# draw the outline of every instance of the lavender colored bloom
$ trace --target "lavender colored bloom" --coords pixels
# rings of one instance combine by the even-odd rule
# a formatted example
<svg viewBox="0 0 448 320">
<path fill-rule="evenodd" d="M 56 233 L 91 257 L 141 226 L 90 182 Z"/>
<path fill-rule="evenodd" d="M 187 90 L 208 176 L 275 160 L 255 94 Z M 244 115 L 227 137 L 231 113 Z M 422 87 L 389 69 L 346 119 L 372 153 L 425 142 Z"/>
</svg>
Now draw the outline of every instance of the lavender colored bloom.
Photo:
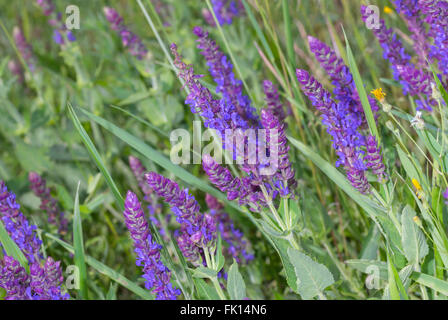
<svg viewBox="0 0 448 320">
<path fill-rule="evenodd" d="M 366 166 L 371 169 L 373 173 L 377 176 L 378 182 L 383 183 L 387 181 L 387 175 L 385 171 L 385 167 L 383 161 L 383 157 L 381 153 L 381 150 L 374 136 L 368 135 L 366 143 L 366 157 L 365 155 Z"/>
<path fill-rule="evenodd" d="M 263 88 L 266 99 L 265 99 L 267 106 L 267 107 L 280 122 L 283 122 L 286 117 L 283 107 L 282 103 L 280 101 L 279 95 L 277 89 L 277 88 L 272 82 L 268 80 L 264 80 L 263 83 Z"/>
<path fill-rule="evenodd" d="M 51 195 L 50 189 L 46 187 L 46 182 L 40 175 L 35 172 L 30 172 L 28 178 L 29 178 L 30 186 L 36 196 L 41 199 L 40 209 L 47 213 L 48 217 L 48 222 L 58 227 L 58 232 L 61 234 L 66 234 L 68 225 L 68 220 L 65 218 L 64 213 L 60 208 L 58 203 L 56 199 Z"/>
<path fill-rule="evenodd" d="M 438 64 L 439 68 L 444 75 L 448 77 L 448 2 L 441 0 L 418 0 L 418 4 L 422 13 L 426 15 L 424 19 L 429 25 L 428 36 L 432 37 L 434 40 L 429 49 L 429 56 L 438 60 Z"/>
<path fill-rule="evenodd" d="M 289 148 L 284 130 L 284 124 L 277 119 L 269 109 L 262 109 L 261 114 L 261 122 L 264 128 L 268 131 L 266 139 L 270 147 L 272 147 L 270 142 L 274 134 L 276 135 L 277 147 L 278 150 L 277 159 L 278 170 L 274 178 L 279 180 L 274 182 L 274 185 L 278 190 L 281 197 L 285 197 L 293 196 L 293 191 L 297 183 L 294 177 L 295 176 L 295 172 L 289 160 L 289 156 L 288 154 Z"/>
<path fill-rule="evenodd" d="M 445 200 L 445 204 L 448 205 L 448 186 L 443 193 L 443 196 Z"/>
<path fill-rule="evenodd" d="M 30 44 L 27 41 L 22 31 L 19 27 L 14 27 L 13 32 L 13 38 L 16 46 L 24 61 L 28 66 L 28 67 L 32 73 L 35 69 L 35 63 L 34 58 Z"/>
<path fill-rule="evenodd" d="M 254 255 L 248 252 L 248 243 L 243 237 L 243 233 L 235 227 L 233 222 L 228 214 L 224 210 L 223 205 L 214 197 L 209 194 L 206 194 L 205 200 L 212 216 L 216 217 L 218 224 L 218 229 L 226 246 L 223 248 L 224 254 L 233 258 L 240 264 L 244 262 L 247 263 L 254 259 Z"/>
<path fill-rule="evenodd" d="M 121 37 L 123 46 L 128 48 L 129 52 L 138 59 L 141 60 L 146 57 L 148 52 L 145 46 L 139 37 L 129 30 L 127 26 L 123 23 L 123 19 L 118 13 L 115 9 L 108 7 L 104 7 L 103 10 L 107 20 L 109 21 L 112 30 L 116 31 Z"/>
<path fill-rule="evenodd" d="M 431 98 L 432 93 L 432 89 L 431 85 L 432 81 L 432 75 L 428 72 L 416 69 L 414 67 L 407 65 L 398 65 L 396 68 L 402 80 L 399 82 L 402 84 L 404 93 L 419 97 L 421 99 L 416 99 L 416 102 L 418 110 L 424 109 L 430 111 L 432 110 L 432 106 L 436 105 L 436 101 Z M 429 99 L 425 99 L 424 96 L 430 97 Z"/>
<path fill-rule="evenodd" d="M 421 16 L 421 11 L 417 0 L 395 0 L 394 3 L 396 7 L 398 12 L 403 14 L 405 20 L 411 33 L 411 38 L 413 39 L 415 52 L 417 53 L 418 59 L 418 67 L 425 68 L 427 64 L 426 60 L 428 57 L 428 52 L 429 50 L 427 40 L 428 35 L 423 24 L 423 20 Z"/>
<path fill-rule="evenodd" d="M 337 56 L 333 49 L 324 43 L 313 37 L 309 36 L 308 40 L 311 50 L 322 67 L 330 77 L 333 85 L 335 86 L 333 93 L 337 101 L 347 104 L 349 110 L 354 116 L 357 121 L 353 125 L 367 127 L 367 121 L 364 112 L 352 75 L 348 67 L 344 63 L 342 59 Z M 379 108 L 376 102 L 373 98 L 369 97 L 369 102 L 371 106 L 372 110 L 375 116 Z"/>
<path fill-rule="evenodd" d="M 19 83 L 23 83 L 25 78 L 24 77 L 24 71 L 19 61 L 15 60 L 10 60 L 8 63 L 8 68 L 12 74 L 16 76 L 18 80 Z"/>
<path fill-rule="evenodd" d="M 53 3 L 52 0 L 36 0 L 36 3 L 42 8 L 43 12 L 46 16 L 51 16 L 49 15 L 53 14 L 55 8 Z"/>
<path fill-rule="evenodd" d="M 362 193 L 367 193 L 370 188 L 365 174 L 366 168 L 363 162 L 362 156 L 362 152 L 359 147 L 362 145 L 363 140 L 360 134 L 356 129 L 357 120 L 349 110 L 347 105 L 343 103 L 335 103 L 331 98 L 330 93 L 323 88 L 321 84 L 304 70 L 297 69 L 296 73 L 299 84 L 302 90 L 316 108 L 321 114 L 322 122 L 327 128 L 327 132 L 331 135 L 334 148 L 338 157 L 336 166 L 343 165 L 346 171 L 347 177 L 351 184 Z"/>
<path fill-rule="evenodd" d="M 30 266 L 30 281 L 29 286 L 26 291 L 29 298 L 33 300 L 65 300 L 69 299 L 69 295 L 66 293 L 62 293 L 61 286 L 63 280 L 62 273 L 59 262 L 56 262 L 49 256 L 42 267 L 39 263 L 35 263 Z"/>
<path fill-rule="evenodd" d="M 211 249 L 215 247 L 216 239 L 216 221 L 210 214 L 201 214 L 199 205 L 193 196 L 188 193 L 188 189 L 181 190 L 176 183 L 154 172 L 151 172 L 145 175 L 148 184 L 158 196 L 164 198 L 167 203 L 171 206 L 171 210 L 176 215 L 176 220 L 181 226 L 180 231 L 177 236 L 177 240 L 180 248 L 185 257 L 193 263 L 198 263 L 203 254 L 203 249 L 207 248 Z"/>
<path fill-rule="evenodd" d="M 394 72 L 394 78 L 398 81 L 399 75 L 396 66 L 401 65 L 409 65 L 411 58 L 405 51 L 405 49 L 401 42 L 397 37 L 397 36 L 392 30 L 387 28 L 383 19 L 380 19 L 379 24 L 379 28 L 373 28 L 372 30 L 374 34 L 377 38 L 383 50 L 383 57 L 390 61 L 392 68 Z M 369 19 L 371 12 L 368 12 L 366 6 L 361 6 L 361 12 L 363 21 L 365 22 Z"/>
<path fill-rule="evenodd" d="M 43 12 L 46 16 L 52 16 L 48 22 L 53 28 L 53 41 L 59 45 L 64 45 L 65 41 L 64 36 L 71 42 L 75 41 L 76 39 L 74 35 L 71 31 L 67 29 L 65 22 L 62 19 L 62 12 L 55 12 L 55 7 L 51 0 L 36 0 L 37 4 L 42 8 Z"/>
<path fill-rule="evenodd" d="M 244 8 L 240 0 L 211 0 L 212 7 L 217 19 L 219 24 L 222 25 L 227 24 L 231 24 L 234 18 L 241 15 L 244 10 Z M 203 15 L 206 20 L 206 22 L 212 26 L 215 26 L 215 22 L 212 14 L 209 10 L 205 10 Z"/>
<path fill-rule="evenodd" d="M 35 233 L 37 226 L 29 224 L 28 220 L 25 217 L 20 210 L 20 205 L 16 202 L 14 193 L 9 192 L 4 182 L 0 180 L 0 217 L 9 235 L 22 251 L 30 263 L 34 263 L 43 257 L 39 252 L 42 242 L 37 237 Z"/>
<path fill-rule="evenodd" d="M 153 224 L 157 227 L 159 231 L 162 236 L 166 236 L 166 232 L 159 221 L 156 217 L 156 215 L 161 215 L 162 205 L 157 202 L 157 197 L 150 187 L 148 185 L 145 180 L 144 176 L 147 170 L 142 164 L 140 160 L 136 157 L 130 156 L 129 159 L 129 164 L 138 182 L 139 186 L 142 191 L 144 195 L 144 200 L 148 203 L 149 218 Z M 169 216 L 165 217 L 168 221 Z"/>
<path fill-rule="evenodd" d="M 29 277 L 25 269 L 13 258 L 8 256 L 4 256 L 4 257 L 0 262 L 0 287 L 6 291 L 6 300 L 22 300 L 26 299 L 26 289 L 29 282 Z"/>
<path fill-rule="evenodd" d="M 234 129 L 244 127 L 246 126 L 245 122 L 232 105 L 226 104 L 222 98 L 220 101 L 214 99 L 210 91 L 206 88 L 197 80 L 200 76 L 194 74 L 194 70 L 192 65 L 186 65 L 183 61 L 177 50 L 177 46 L 173 43 L 171 46 L 171 51 L 175 58 L 174 63 L 179 70 L 178 76 L 185 81 L 185 85 L 189 90 L 185 103 L 190 106 L 191 112 L 200 114 L 204 118 L 204 127 L 216 129 L 223 137 L 226 129 Z"/>
<path fill-rule="evenodd" d="M 175 300 L 181 292 L 172 285 L 170 281 L 171 273 L 169 269 L 165 266 L 161 260 L 160 253 L 162 246 L 156 243 L 152 237 L 149 230 L 149 226 L 145 218 L 144 213 L 136 195 L 130 191 L 128 191 L 125 202 L 125 209 L 123 213 L 125 218 L 125 222 L 133 240 L 137 259 L 136 264 L 143 267 L 143 277 L 145 280 L 145 287 L 156 295 L 156 300 Z"/>
<path fill-rule="evenodd" d="M 238 199 L 239 205 L 249 205 L 251 210 L 255 211 L 259 210 L 260 206 L 267 206 L 263 195 L 259 187 L 252 184 L 252 179 L 249 177 L 240 178 L 234 177 L 228 169 L 219 165 L 210 155 L 203 155 L 203 168 L 212 183 L 221 191 L 226 193 L 229 201 Z"/>
<path fill-rule="evenodd" d="M 258 118 L 256 114 L 256 110 L 251 106 L 249 98 L 243 94 L 243 88 L 242 81 L 236 78 L 233 72 L 233 66 L 228 57 L 223 54 L 215 41 L 209 38 L 208 32 L 204 31 L 201 27 L 198 26 L 193 29 L 193 33 L 198 37 L 198 48 L 202 50 L 201 53 L 205 58 L 211 74 L 217 86 L 215 91 L 222 94 L 224 102 L 228 107 L 237 111 L 241 118 L 249 122 L 258 122 Z M 240 121 L 238 128 L 247 128 L 249 124 L 244 121 Z"/>
</svg>

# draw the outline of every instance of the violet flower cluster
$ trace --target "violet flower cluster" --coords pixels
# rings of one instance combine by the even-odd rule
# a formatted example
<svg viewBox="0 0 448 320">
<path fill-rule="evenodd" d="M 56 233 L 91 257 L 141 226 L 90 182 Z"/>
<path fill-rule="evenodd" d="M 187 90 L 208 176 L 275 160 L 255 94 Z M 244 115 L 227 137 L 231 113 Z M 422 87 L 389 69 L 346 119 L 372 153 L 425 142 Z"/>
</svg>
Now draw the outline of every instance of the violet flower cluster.
<svg viewBox="0 0 448 320">
<path fill-rule="evenodd" d="M 326 44 L 309 35 L 308 40 L 311 52 L 314 54 L 317 60 L 330 78 L 334 86 L 333 93 L 335 100 L 347 105 L 349 110 L 356 120 L 354 124 L 357 128 L 366 127 L 367 123 L 362 105 L 351 73 L 348 67 L 344 64 L 343 60 L 336 55 L 335 51 Z M 369 97 L 369 101 L 372 111 L 375 115 L 379 108 L 374 98 Z"/>
<path fill-rule="evenodd" d="M 213 250 L 216 245 L 217 234 L 215 218 L 209 214 L 201 214 L 199 205 L 193 196 L 189 194 L 188 189 L 180 189 L 178 184 L 154 172 L 150 172 L 145 175 L 147 183 L 158 196 L 163 198 L 171 207 L 172 211 L 176 217 L 176 221 L 180 224 L 180 229 L 176 234 L 177 241 L 180 249 L 186 259 L 195 264 L 200 264 L 203 260 L 204 250 Z"/>
<path fill-rule="evenodd" d="M 383 55 L 385 59 L 389 60 L 395 80 L 398 80 L 402 86 L 404 95 L 410 94 L 417 97 L 416 102 L 418 109 L 431 111 L 436 102 L 431 96 L 431 83 L 433 83 L 432 75 L 426 62 L 426 58 L 430 59 L 432 55 L 426 56 L 430 49 L 427 42 L 430 35 L 426 33 L 426 28 L 422 23 L 420 4 L 417 0 L 399 0 L 401 1 L 394 1 L 399 11 L 402 12 L 412 33 L 412 37 L 414 41 L 414 47 L 418 56 L 418 67 L 411 62 L 411 56 L 405 52 L 405 49 L 398 37 L 392 30 L 387 28 L 383 19 L 379 20 L 379 28 L 373 28 L 372 31 L 380 43 L 383 50 Z M 366 22 L 370 18 L 371 12 L 368 11 L 366 6 L 361 6 L 362 21 Z"/>
<path fill-rule="evenodd" d="M 277 195 L 284 197 L 294 196 L 293 187 L 295 186 L 294 171 L 289 161 L 287 144 L 283 122 L 278 120 L 273 113 L 265 111 L 263 119 L 258 119 L 250 105 L 248 98 L 242 94 L 242 86 L 240 82 L 236 81 L 228 58 L 220 52 L 218 47 L 201 28 L 196 27 L 194 31 L 199 38 L 199 47 L 206 58 L 211 73 L 218 85 L 217 89 L 224 97 L 219 100 L 215 99 L 207 88 L 198 81 L 192 66 L 187 66 L 183 61 L 177 50 L 177 46 L 172 43 L 171 50 L 175 58 L 174 63 L 179 70 L 179 77 L 184 80 L 189 92 L 185 102 L 190 105 L 191 111 L 199 114 L 203 117 L 205 126 L 217 130 L 223 139 L 223 148 L 231 152 L 233 158 L 240 161 L 240 168 L 248 175 L 242 178 L 236 178 L 225 168 L 216 163 L 211 157 L 205 156 L 203 160 L 203 167 L 212 182 L 232 200 L 238 199 L 241 205 L 249 205 L 251 210 L 258 210 L 263 206 L 267 205 L 262 189 L 264 187 L 271 198 L 275 199 Z M 276 153 L 269 147 L 278 147 L 279 162 L 272 173 L 266 175 L 267 159 L 263 157 L 263 151 L 266 156 Z M 276 106 L 281 105 L 278 99 L 278 95 L 271 86 L 268 95 L 271 104 L 269 109 L 273 110 Z M 255 135 L 247 134 L 249 129 L 267 129 L 268 133 L 264 138 L 262 134 Z M 266 146 L 266 139 L 271 135 L 276 135 L 278 145 Z M 235 107 L 236 105 L 245 106 L 238 112 Z M 235 144 L 230 140 L 235 138 L 241 141 Z M 270 139 L 273 145 L 276 139 Z M 242 115 L 246 114 L 246 120 Z M 281 115 L 281 110 L 277 110 Z"/>
<path fill-rule="evenodd" d="M 307 71 L 298 69 L 297 68 L 296 73 L 299 84 L 302 90 L 316 108 L 321 114 L 322 122 L 327 128 L 327 132 L 331 135 L 334 148 L 338 157 L 336 162 L 336 166 L 342 165 L 346 172 L 347 177 L 351 184 L 362 193 L 368 193 L 370 186 L 366 177 L 366 166 L 363 161 L 362 150 L 359 148 L 363 140 L 361 135 L 357 129 L 359 124 L 359 118 L 350 111 L 348 105 L 344 103 L 337 103 L 331 98 L 331 94 L 313 77 L 309 75 Z"/>
<path fill-rule="evenodd" d="M 35 231 L 38 226 L 31 225 L 20 210 L 20 206 L 16 201 L 16 197 L 14 193 L 8 191 L 7 187 L 4 182 L 0 180 L 0 217 L 9 235 L 24 254 L 28 261 L 32 263 L 39 261 L 43 256 L 39 253 L 42 241 L 36 236 Z"/>
<path fill-rule="evenodd" d="M 44 261 L 42 261 L 43 257 L 40 252 L 41 242 L 37 237 L 35 232 L 36 226 L 30 225 L 28 221 L 20 211 L 20 205 L 16 202 L 14 193 L 8 191 L 3 181 L 0 181 L 0 217 L 9 235 L 23 253 L 27 260 L 30 267 L 29 275 L 22 266 L 13 258 L 5 255 L 0 262 L 0 287 L 6 290 L 6 299 L 13 300 L 64 300 L 69 298 L 68 294 L 62 292 L 61 287 L 63 279 L 60 262 L 55 262 L 50 256 Z"/>
<path fill-rule="evenodd" d="M 149 218 L 152 223 L 157 227 L 161 235 L 164 236 L 166 235 L 164 228 L 163 229 L 160 222 L 156 217 L 161 215 L 162 205 L 158 203 L 156 194 L 152 190 L 148 185 L 145 180 L 144 174 L 148 172 L 139 159 L 130 155 L 129 160 L 129 164 L 132 171 L 144 196 L 144 199 L 147 204 L 149 214 Z M 170 218 L 166 216 L 167 220 Z"/>
<path fill-rule="evenodd" d="M 238 113 L 243 120 L 238 123 L 238 127 L 243 129 L 247 128 L 250 123 L 258 121 L 258 117 L 256 114 L 256 109 L 251 106 L 250 100 L 247 96 L 243 94 L 243 85 L 241 80 L 237 79 L 233 71 L 233 66 L 226 55 L 220 51 L 219 47 L 214 40 L 210 39 L 207 32 L 198 26 L 193 29 L 193 33 L 198 37 L 198 48 L 202 50 L 201 53 L 205 58 L 211 75 L 217 85 L 215 92 L 222 95 L 225 105 Z"/>
<path fill-rule="evenodd" d="M 36 196 L 41 200 L 40 209 L 47 213 L 48 218 L 48 222 L 53 225 L 57 226 L 59 234 L 66 234 L 68 225 L 68 221 L 65 217 L 64 213 L 59 206 L 57 201 L 51 194 L 50 188 L 46 187 L 46 182 L 40 175 L 35 172 L 29 172 L 28 178 L 30 183 L 30 187 Z"/>
<path fill-rule="evenodd" d="M 22 31 L 19 27 L 14 27 L 13 32 L 13 38 L 16 46 L 25 63 L 26 63 L 30 71 L 33 72 L 35 71 L 35 59 L 32 50 L 31 46 L 27 41 Z"/>
<path fill-rule="evenodd" d="M 63 280 L 62 271 L 60 266 L 60 262 L 56 262 L 49 256 L 42 266 L 37 262 L 30 265 L 30 273 L 28 274 L 25 269 L 21 266 L 17 260 L 9 256 L 5 256 L 0 262 L 0 287 L 6 290 L 6 300 L 66 300 L 70 298 L 67 293 L 62 293 L 61 288 Z"/>
<path fill-rule="evenodd" d="M 143 277 L 145 280 L 145 287 L 156 295 L 156 300 L 175 300 L 181 294 L 180 290 L 174 287 L 170 282 L 171 276 L 170 270 L 165 266 L 161 260 L 160 253 L 162 246 L 155 242 L 150 232 L 149 227 L 140 203 L 136 195 L 130 191 L 128 191 L 125 202 L 124 216 L 126 225 L 129 231 L 134 244 L 135 250 L 137 257 L 136 264 L 143 267 Z"/>
<path fill-rule="evenodd" d="M 231 24 L 234 18 L 241 15 L 244 11 L 244 8 L 240 0 L 211 0 L 211 2 L 216 18 L 221 26 L 225 24 Z M 209 10 L 205 9 L 203 13 L 204 18 L 208 24 L 212 26 L 216 26 L 215 21 L 212 14 Z"/>
<path fill-rule="evenodd" d="M 68 41 L 72 42 L 76 40 L 76 38 L 71 30 L 67 29 L 66 25 L 62 19 L 62 12 L 55 12 L 55 7 L 52 0 L 36 0 L 37 5 L 40 6 L 44 14 L 45 15 L 50 17 L 50 20 L 48 22 L 53 28 L 53 38 L 54 42 L 60 45 L 65 45 L 65 37 Z"/>
<path fill-rule="evenodd" d="M 122 42 L 123 46 L 127 48 L 130 54 L 141 60 L 146 57 L 148 52 L 145 46 L 139 37 L 131 31 L 129 29 L 123 22 L 123 19 L 118 13 L 115 9 L 108 7 L 104 7 L 103 10 L 106 18 L 110 24 L 111 29 L 115 31 L 120 35 Z"/>
<path fill-rule="evenodd" d="M 280 99 L 277 87 L 269 80 L 264 80 L 263 83 L 263 90 L 265 95 L 265 99 L 267 107 L 266 108 L 271 111 L 274 116 L 281 122 L 284 122 L 286 116 L 284 108 L 281 102 L 280 103 Z M 286 127 L 286 122 L 285 125 Z"/>
<path fill-rule="evenodd" d="M 448 77 L 448 2 L 441 0 L 418 0 L 418 5 L 424 17 L 425 22 L 429 25 L 428 36 L 433 39 L 433 43 L 429 45 L 429 58 L 438 60 L 438 67 L 445 77 Z"/>
<path fill-rule="evenodd" d="M 248 252 L 248 242 L 245 240 L 241 231 L 235 227 L 234 223 L 228 214 L 224 210 L 223 205 L 214 197 L 209 194 L 206 194 L 205 200 L 212 216 L 216 217 L 217 223 L 217 227 L 226 246 L 223 247 L 224 254 L 235 259 L 239 264 L 244 263 L 248 263 L 254 259 L 254 255 Z"/>
</svg>

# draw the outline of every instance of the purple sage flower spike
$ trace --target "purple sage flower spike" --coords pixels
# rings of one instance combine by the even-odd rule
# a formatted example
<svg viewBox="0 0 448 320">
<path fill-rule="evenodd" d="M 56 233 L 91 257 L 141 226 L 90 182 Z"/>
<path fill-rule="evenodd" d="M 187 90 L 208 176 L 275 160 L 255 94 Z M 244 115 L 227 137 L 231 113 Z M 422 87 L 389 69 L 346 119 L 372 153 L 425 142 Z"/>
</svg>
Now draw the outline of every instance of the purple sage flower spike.
<svg viewBox="0 0 448 320">
<path fill-rule="evenodd" d="M 385 166 L 383 162 L 383 158 L 380 147 L 378 145 L 376 140 L 374 136 L 369 135 L 367 139 L 367 144 L 366 142 L 367 147 L 365 159 L 367 167 L 371 169 L 373 174 L 377 175 L 378 182 L 382 183 L 386 182 L 388 178 L 385 170 Z"/>
<path fill-rule="evenodd" d="M 249 247 L 247 241 L 245 240 L 241 231 L 235 227 L 234 223 L 228 214 L 224 210 L 223 206 L 216 198 L 209 194 L 206 194 L 205 200 L 212 216 L 216 217 L 218 225 L 218 229 L 221 235 L 222 239 L 226 245 L 223 249 L 224 254 L 235 259 L 239 264 L 246 263 L 254 259 L 254 255 L 248 252 Z"/>
<path fill-rule="evenodd" d="M 250 100 L 247 96 L 243 94 L 243 85 L 241 80 L 237 79 L 233 71 L 233 66 L 226 55 L 220 51 L 220 49 L 216 42 L 210 38 L 208 32 L 204 31 L 201 27 L 197 26 L 193 29 L 193 33 L 198 37 L 198 48 L 202 50 L 201 53 L 205 58 L 211 75 L 217 85 L 216 92 L 222 94 L 225 104 L 233 107 L 243 119 L 249 122 L 258 123 L 258 117 L 256 114 L 256 109 L 251 106 Z M 246 127 L 241 126 L 244 130 Z"/>
<path fill-rule="evenodd" d="M 27 65 L 30 71 L 33 72 L 35 71 L 35 64 L 34 57 L 31 46 L 30 45 L 27 41 L 22 31 L 19 27 L 14 27 L 13 32 L 13 38 L 16 46 L 24 61 Z"/>
<path fill-rule="evenodd" d="M 429 48 L 429 54 L 430 58 L 438 59 L 438 67 L 445 76 L 448 77 L 448 2 L 443 0 L 418 0 L 418 5 L 424 17 L 425 22 L 429 25 L 428 36 L 433 38 L 433 42 Z"/>
<path fill-rule="evenodd" d="M 216 241 L 216 222 L 214 218 L 208 214 L 201 214 L 199 205 L 193 196 L 189 194 L 187 189 L 180 189 L 178 184 L 154 172 L 151 172 L 145 175 L 148 184 L 158 196 L 163 198 L 171 207 L 172 212 L 176 215 L 176 220 L 181 226 L 180 232 L 178 232 L 177 240 L 181 251 L 188 260 L 195 264 L 199 264 L 205 248 L 211 250 L 215 247 Z"/>
<path fill-rule="evenodd" d="M 104 7 L 103 10 L 106 18 L 109 22 L 112 30 L 116 31 L 120 35 L 122 42 L 123 46 L 127 48 L 131 55 L 135 56 L 139 60 L 143 59 L 148 55 L 148 51 L 143 43 L 139 37 L 128 29 L 128 27 L 123 23 L 123 19 L 116 10 L 110 7 Z"/>
<path fill-rule="evenodd" d="M 286 117 L 284 109 L 282 104 L 280 101 L 280 99 L 277 88 L 272 82 L 268 80 L 264 80 L 263 83 L 263 87 L 264 93 L 266 98 L 265 99 L 267 106 L 267 107 L 280 122 L 283 122 Z"/>
<path fill-rule="evenodd" d="M 327 127 L 327 131 L 333 139 L 333 146 L 338 157 L 336 166 L 343 165 L 345 169 L 348 179 L 354 187 L 364 194 L 369 192 L 370 186 L 365 175 L 366 168 L 363 161 L 361 148 L 364 140 L 361 135 L 357 130 L 357 119 L 348 109 L 347 105 L 343 103 L 336 103 L 332 100 L 329 92 L 325 90 L 319 82 L 304 70 L 296 69 L 296 75 L 301 89 L 311 102 L 321 113 L 322 123 Z"/>
<path fill-rule="evenodd" d="M 26 291 L 27 286 L 26 285 L 29 281 L 29 276 L 24 268 L 20 264 L 18 261 L 13 258 L 8 256 L 4 256 L 2 260 L 0 260 L 0 288 L 3 288 L 6 292 L 5 300 L 24 300 L 27 298 Z"/>
<path fill-rule="evenodd" d="M 329 76 L 334 86 L 333 93 L 336 101 L 348 104 L 350 112 L 357 118 L 359 125 L 365 128 L 367 127 L 367 121 L 364 112 L 352 75 L 348 67 L 344 63 L 342 59 L 337 56 L 334 50 L 324 43 L 317 39 L 311 36 L 308 36 L 308 40 L 310 49 L 314 54 L 317 60 Z M 369 97 L 369 102 L 375 117 L 379 107 L 375 100 Z"/>
<path fill-rule="evenodd" d="M 244 12 L 244 8 L 240 0 L 211 0 L 212 7 L 218 21 L 220 25 L 228 24 L 230 25 L 235 17 L 240 16 Z M 209 10 L 205 9 L 203 13 L 204 18 L 209 25 L 215 26 L 215 22 L 212 14 Z"/>
<path fill-rule="evenodd" d="M 161 260 L 160 253 L 162 246 L 155 242 L 150 232 L 148 223 L 145 219 L 144 213 L 136 195 L 130 191 L 128 191 L 125 202 L 124 216 L 126 225 L 129 231 L 134 244 L 135 250 L 137 257 L 136 264 L 143 267 L 143 277 L 145 280 L 145 287 L 156 295 L 156 300 L 176 300 L 181 293 L 179 289 L 175 288 L 170 282 L 171 274 L 170 270 L 165 266 Z"/>
<path fill-rule="evenodd" d="M 261 122 L 264 128 L 268 130 L 267 137 L 268 146 L 271 146 L 270 142 L 270 138 L 274 130 L 277 136 L 277 143 L 278 171 L 274 177 L 280 181 L 274 183 L 275 186 L 279 191 L 281 197 L 294 197 L 294 189 L 297 184 L 295 178 L 295 172 L 289 160 L 289 154 L 288 156 L 289 147 L 284 129 L 284 124 L 279 121 L 269 109 L 262 109 L 261 114 Z"/>
<path fill-rule="evenodd" d="M 50 189 L 46 187 L 46 182 L 40 175 L 35 172 L 30 172 L 28 176 L 31 188 L 36 196 L 41 199 L 40 209 L 47 213 L 49 223 L 54 225 L 58 227 L 58 232 L 61 234 L 66 234 L 68 226 L 68 221 L 65 217 L 64 212 L 61 210 L 57 201 L 51 194 Z"/>
<path fill-rule="evenodd" d="M 20 206 L 16 201 L 14 193 L 9 192 L 4 182 L 0 180 L 0 217 L 9 235 L 22 251 L 29 262 L 33 263 L 42 258 L 42 257 L 39 251 L 42 243 L 35 233 L 37 226 L 30 224 L 20 210 Z"/>
</svg>

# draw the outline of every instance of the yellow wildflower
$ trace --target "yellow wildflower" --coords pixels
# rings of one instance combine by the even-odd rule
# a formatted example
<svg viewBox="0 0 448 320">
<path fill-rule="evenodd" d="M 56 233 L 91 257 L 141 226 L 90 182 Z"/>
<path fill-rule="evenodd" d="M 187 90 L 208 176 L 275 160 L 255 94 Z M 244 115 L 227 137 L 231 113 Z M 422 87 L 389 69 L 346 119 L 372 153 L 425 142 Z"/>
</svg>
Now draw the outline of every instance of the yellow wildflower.
<svg viewBox="0 0 448 320">
<path fill-rule="evenodd" d="M 385 98 L 386 94 L 387 93 L 383 92 L 382 88 L 378 88 L 373 90 L 369 93 L 373 94 L 378 101 L 383 102 L 384 100 L 384 96 Z"/>
<path fill-rule="evenodd" d="M 389 14 L 393 13 L 393 9 L 387 6 L 385 6 L 383 10 L 384 10 L 384 13 Z"/>
<path fill-rule="evenodd" d="M 412 179 L 412 183 L 416 189 L 416 194 L 419 200 L 420 199 L 421 199 L 423 195 L 421 186 L 418 181 L 414 178 Z"/>
</svg>

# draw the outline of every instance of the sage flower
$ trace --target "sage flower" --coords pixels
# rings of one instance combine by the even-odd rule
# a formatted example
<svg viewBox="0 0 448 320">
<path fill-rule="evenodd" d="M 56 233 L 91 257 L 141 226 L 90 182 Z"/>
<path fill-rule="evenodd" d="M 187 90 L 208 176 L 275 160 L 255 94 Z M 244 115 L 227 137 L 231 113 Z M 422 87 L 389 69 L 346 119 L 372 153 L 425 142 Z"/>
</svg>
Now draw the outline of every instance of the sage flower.
<svg viewBox="0 0 448 320">
<path fill-rule="evenodd" d="M 143 277 L 145 280 L 145 287 L 156 295 L 156 300 L 174 300 L 181 294 L 180 290 L 175 288 L 170 282 L 171 274 L 170 270 L 165 266 L 161 260 L 160 253 L 162 246 L 155 242 L 150 232 L 148 223 L 145 219 L 144 213 L 136 195 L 130 191 L 128 191 L 125 202 L 124 216 L 126 225 L 129 231 L 134 244 L 135 250 L 137 257 L 136 264 L 143 267 Z"/>
<path fill-rule="evenodd" d="M 116 10 L 110 7 L 104 7 L 103 10 L 106 18 L 110 24 L 111 29 L 115 31 L 120 35 L 122 42 L 123 46 L 127 48 L 130 54 L 141 60 L 146 57 L 148 52 L 145 46 L 139 37 L 131 31 L 129 29 L 123 22 L 123 18 L 120 16 Z"/>
<path fill-rule="evenodd" d="M 34 193 L 41 201 L 40 209 L 47 213 L 49 223 L 56 226 L 60 234 L 64 234 L 67 232 L 68 222 L 56 199 L 51 195 L 50 189 L 46 186 L 46 182 L 40 175 L 35 172 L 29 172 L 28 178 L 30 183 L 30 187 Z"/>
<path fill-rule="evenodd" d="M 163 198 L 171 207 L 172 211 L 176 217 L 176 221 L 181 225 L 180 229 L 177 233 L 177 241 L 180 249 L 185 257 L 194 264 L 200 263 L 203 255 L 203 250 L 213 250 L 216 243 L 216 221 L 210 214 L 201 214 L 199 205 L 193 196 L 189 194 L 188 189 L 180 189 L 178 184 L 154 172 L 150 172 L 145 175 L 147 183 L 154 191 L 158 196 Z"/>
</svg>

